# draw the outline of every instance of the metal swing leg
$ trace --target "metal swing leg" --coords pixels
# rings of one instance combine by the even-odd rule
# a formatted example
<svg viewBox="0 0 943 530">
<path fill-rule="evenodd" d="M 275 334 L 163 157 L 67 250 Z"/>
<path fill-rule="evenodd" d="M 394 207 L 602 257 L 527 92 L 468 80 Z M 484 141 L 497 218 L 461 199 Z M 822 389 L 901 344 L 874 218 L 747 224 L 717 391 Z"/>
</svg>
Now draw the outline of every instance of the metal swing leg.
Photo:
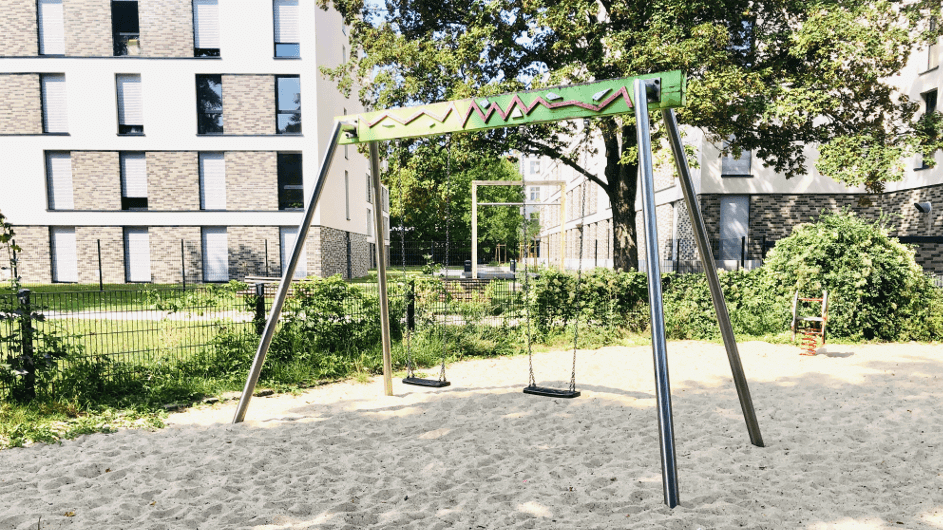
<svg viewBox="0 0 943 530">
<path fill-rule="evenodd" d="M 371 169 L 371 175 L 374 199 L 374 228 L 378 275 L 378 286 L 381 324 L 381 334 L 383 361 L 383 375 L 385 395 L 393 396 L 392 382 L 391 339 L 390 334 L 388 297 L 386 267 L 386 255 L 385 234 L 382 209 L 383 205 L 382 190 L 380 180 L 380 166 L 377 142 L 370 142 L 369 146 Z"/>
<path fill-rule="evenodd" d="M 340 122 L 336 122 L 332 131 L 329 144 L 325 153 L 315 185 L 308 199 L 303 220 L 299 226 L 289 262 L 284 271 L 269 315 L 248 377 L 232 423 L 238 423 L 243 421 L 255 387 L 258 381 L 265 358 L 271 344 L 279 317 L 300 257 L 314 214 L 320 195 L 325 183 L 341 132 L 346 128 L 353 130 L 353 127 Z"/>
<path fill-rule="evenodd" d="M 657 226 L 655 207 L 652 153 L 646 84 L 645 80 L 635 79 L 634 84 L 634 100 L 642 198 L 642 206 L 646 245 L 646 259 L 649 293 L 657 404 L 664 501 L 671 508 L 677 506 L 679 501 L 669 379 L 668 374 L 665 327 L 659 261 Z"/>
<path fill-rule="evenodd" d="M 684 196 L 699 252 L 710 289 L 716 315 L 725 346 L 742 410 L 752 444 L 760 447 L 764 445 L 755 413 L 747 381 L 744 374 L 734 334 L 722 290 L 714 264 L 714 260 L 697 200 L 689 168 L 686 160 L 674 111 L 670 109 L 663 109 L 662 113 L 670 141 Z"/>
</svg>

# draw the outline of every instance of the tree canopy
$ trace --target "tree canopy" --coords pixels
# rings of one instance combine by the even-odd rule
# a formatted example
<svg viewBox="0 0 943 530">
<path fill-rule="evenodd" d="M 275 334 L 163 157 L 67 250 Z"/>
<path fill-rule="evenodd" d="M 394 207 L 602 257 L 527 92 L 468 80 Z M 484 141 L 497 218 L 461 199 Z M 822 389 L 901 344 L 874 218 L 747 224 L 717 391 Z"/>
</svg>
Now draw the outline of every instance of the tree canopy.
<svg viewBox="0 0 943 530">
<path fill-rule="evenodd" d="M 391 229 L 398 232 L 401 217 L 407 230 L 406 239 L 412 241 L 444 241 L 447 222 L 451 243 L 467 248 L 471 237 L 471 181 L 476 180 L 497 180 L 520 181 L 521 177 L 514 163 L 505 157 L 483 156 L 469 151 L 461 141 L 437 142 L 433 140 L 415 141 L 410 149 L 402 148 L 390 159 L 386 176 L 391 196 Z M 496 244 L 504 244 L 511 250 L 518 244 L 523 220 L 518 207 L 506 206 L 480 206 L 478 214 L 479 247 L 491 251 Z M 517 186 L 479 187 L 479 202 L 521 202 L 523 198 L 522 189 Z M 394 245 L 399 236 L 393 235 Z"/>
<path fill-rule="evenodd" d="M 359 86 L 359 98 L 371 109 L 499 94 L 513 91 L 679 69 L 688 74 L 688 106 L 678 111 L 681 123 L 701 128 L 712 142 L 724 141 L 736 156 L 744 149 L 788 178 L 809 170 L 803 147 L 814 144 L 821 152 L 816 168 L 840 182 L 881 191 L 884 182 L 902 178 L 902 157 L 917 152 L 930 152 L 941 146 L 938 116 L 915 120 L 919 105 L 896 91 L 890 80 L 901 71 L 916 48 L 937 39 L 940 29 L 926 21 L 940 14 L 940 2 L 876 0 L 780 0 L 761 2 L 746 0 L 522 0 L 387 0 L 384 5 L 360 0 L 318 0 L 321 7 L 333 6 L 345 17 L 353 46 L 361 50 L 338 68 L 325 70 L 346 93 Z M 633 116 L 594 119 L 592 125 L 603 139 L 604 174 L 590 174 L 565 147 L 567 137 L 575 131 L 573 124 L 559 123 L 477 133 L 465 141 L 471 150 L 499 154 L 513 150 L 557 158 L 602 187 L 612 203 L 616 268 L 633 268 L 637 262 L 634 206 L 637 187 L 637 155 Z"/>
</svg>

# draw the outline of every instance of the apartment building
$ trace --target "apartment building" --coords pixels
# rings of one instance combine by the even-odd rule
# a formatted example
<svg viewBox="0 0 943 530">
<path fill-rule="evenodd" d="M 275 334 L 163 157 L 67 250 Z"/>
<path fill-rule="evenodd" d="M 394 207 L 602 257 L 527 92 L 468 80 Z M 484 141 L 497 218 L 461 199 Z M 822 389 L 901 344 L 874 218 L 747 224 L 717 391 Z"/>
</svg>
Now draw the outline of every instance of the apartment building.
<svg viewBox="0 0 943 530">
<path fill-rule="evenodd" d="M 334 67 L 347 60 L 350 49 L 340 14 L 301 0 L 1 0 L 0 39 L 0 209 L 15 226 L 19 246 L 18 273 L 26 283 L 220 282 L 252 275 L 279 275 L 295 240 L 306 197 L 315 184 L 335 117 L 363 111 L 355 98 L 345 99 L 319 71 L 320 66 Z M 375 260 L 372 210 L 379 205 L 388 213 L 388 193 L 377 199 L 370 194 L 368 161 L 352 147 L 340 147 L 331 166 L 297 274 L 363 276 Z"/>
<path fill-rule="evenodd" d="M 919 155 L 908 161 L 902 181 L 888 183 L 882 194 L 867 194 L 863 188 L 847 187 L 818 172 L 813 165 L 818 155 L 812 145 L 804 149 L 809 165 L 807 175 L 790 179 L 766 167 L 748 151 L 737 157 L 722 155 L 724 146 L 709 142 L 700 130 L 685 127 L 685 143 L 695 146 L 695 162 L 692 166 L 694 185 L 718 268 L 758 267 L 768 249 L 778 240 L 788 236 L 797 224 L 809 221 L 823 212 L 847 208 L 872 221 L 887 214 L 891 234 L 916 245 L 916 260 L 928 273 L 943 274 L 943 153 L 935 153 L 936 166 L 927 167 Z M 567 268 L 612 266 L 612 214 L 608 196 L 596 185 L 554 159 L 522 158 L 522 173 L 527 181 L 567 180 L 564 234 L 560 230 L 559 207 L 541 207 L 541 260 L 549 264 L 557 263 L 562 248 Z M 664 146 L 655 156 L 654 180 L 660 256 L 663 270 L 699 268 L 694 236 L 670 152 Z M 937 111 L 937 98 L 943 79 L 939 66 L 939 45 L 914 51 L 909 64 L 893 82 L 901 92 L 922 105 L 921 112 Z M 636 200 L 636 218 L 641 270 L 646 259 L 641 203 Z M 605 182 L 603 159 L 586 156 L 585 167 Z M 559 202 L 559 193 L 548 187 L 541 197 L 546 202 Z M 598 136 L 589 144 L 599 153 L 605 152 Z M 590 151 L 574 141 L 569 152 Z M 581 229 L 584 242 L 582 256 L 579 250 Z"/>
</svg>

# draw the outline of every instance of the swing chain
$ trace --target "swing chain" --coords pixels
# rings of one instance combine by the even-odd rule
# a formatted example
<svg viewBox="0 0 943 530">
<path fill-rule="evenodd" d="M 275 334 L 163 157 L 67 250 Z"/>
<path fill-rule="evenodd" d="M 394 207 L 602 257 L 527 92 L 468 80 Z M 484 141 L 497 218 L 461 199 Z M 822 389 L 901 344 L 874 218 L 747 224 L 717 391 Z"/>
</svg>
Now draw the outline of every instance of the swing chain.
<svg viewBox="0 0 943 530">
<path fill-rule="evenodd" d="M 581 184 L 580 190 L 581 200 L 581 216 L 579 225 L 579 248 L 577 278 L 574 300 L 574 307 L 577 312 L 574 324 L 574 341 L 572 367 L 570 385 L 570 391 L 575 391 L 576 387 L 576 366 L 578 339 L 579 320 L 581 312 L 580 304 L 581 292 L 581 281 L 584 246 L 584 231 L 585 227 L 583 221 L 585 216 L 587 188 L 590 181 L 586 180 Z"/>
<path fill-rule="evenodd" d="M 448 289 L 448 273 L 449 259 L 450 237 L 449 226 L 450 222 L 451 182 L 451 156 L 452 140 L 449 136 L 447 151 L 447 171 L 446 194 L 446 212 L 445 235 L 446 239 L 444 268 L 445 272 L 443 283 L 445 294 L 445 311 L 443 320 L 441 337 L 442 347 L 442 354 L 439 381 L 446 381 L 446 366 L 447 344 L 445 334 L 446 322 L 448 319 L 449 303 L 450 293 Z"/>
<path fill-rule="evenodd" d="M 398 198 L 400 209 L 401 259 L 402 263 L 402 279 L 404 290 L 404 302 L 403 317 L 406 328 L 406 338 L 407 378 L 413 378 L 413 364 L 411 354 L 411 336 L 408 313 L 410 295 L 412 294 L 407 278 L 405 248 L 405 232 L 404 219 L 405 209 L 403 201 L 403 177 L 401 172 L 398 183 Z"/>
<path fill-rule="evenodd" d="M 531 325 L 529 295 L 529 276 L 527 255 L 525 250 L 524 263 L 523 300 L 525 309 L 527 349 L 528 353 L 529 369 L 529 387 L 536 387 L 536 384 L 533 367 Z M 527 222 L 525 217 L 522 229 L 523 235 L 523 240 L 527 245 Z"/>
</svg>

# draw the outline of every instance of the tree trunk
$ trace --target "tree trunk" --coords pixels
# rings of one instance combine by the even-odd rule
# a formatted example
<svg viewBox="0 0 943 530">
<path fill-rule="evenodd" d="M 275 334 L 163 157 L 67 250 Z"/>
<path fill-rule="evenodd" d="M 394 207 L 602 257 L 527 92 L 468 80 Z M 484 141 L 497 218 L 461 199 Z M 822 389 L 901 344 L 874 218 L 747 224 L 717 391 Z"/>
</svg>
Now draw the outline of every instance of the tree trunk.
<svg viewBox="0 0 943 530">
<path fill-rule="evenodd" d="M 621 130 L 622 145 L 620 145 L 620 135 L 613 130 L 603 130 L 603 137 L 605 148 L 606 166 L 604 171 L 608 184 L 605 190 L 610 200 L 613 226 L 613 269 L 626 271 L 637 269 L 639 256 L 636 226 L 636 214 L 635 207 L 638 182 L 638 163 L 620 164 L 623 148 L 636 142 L 633 127 L 623 126 Z"/>
</svg>

